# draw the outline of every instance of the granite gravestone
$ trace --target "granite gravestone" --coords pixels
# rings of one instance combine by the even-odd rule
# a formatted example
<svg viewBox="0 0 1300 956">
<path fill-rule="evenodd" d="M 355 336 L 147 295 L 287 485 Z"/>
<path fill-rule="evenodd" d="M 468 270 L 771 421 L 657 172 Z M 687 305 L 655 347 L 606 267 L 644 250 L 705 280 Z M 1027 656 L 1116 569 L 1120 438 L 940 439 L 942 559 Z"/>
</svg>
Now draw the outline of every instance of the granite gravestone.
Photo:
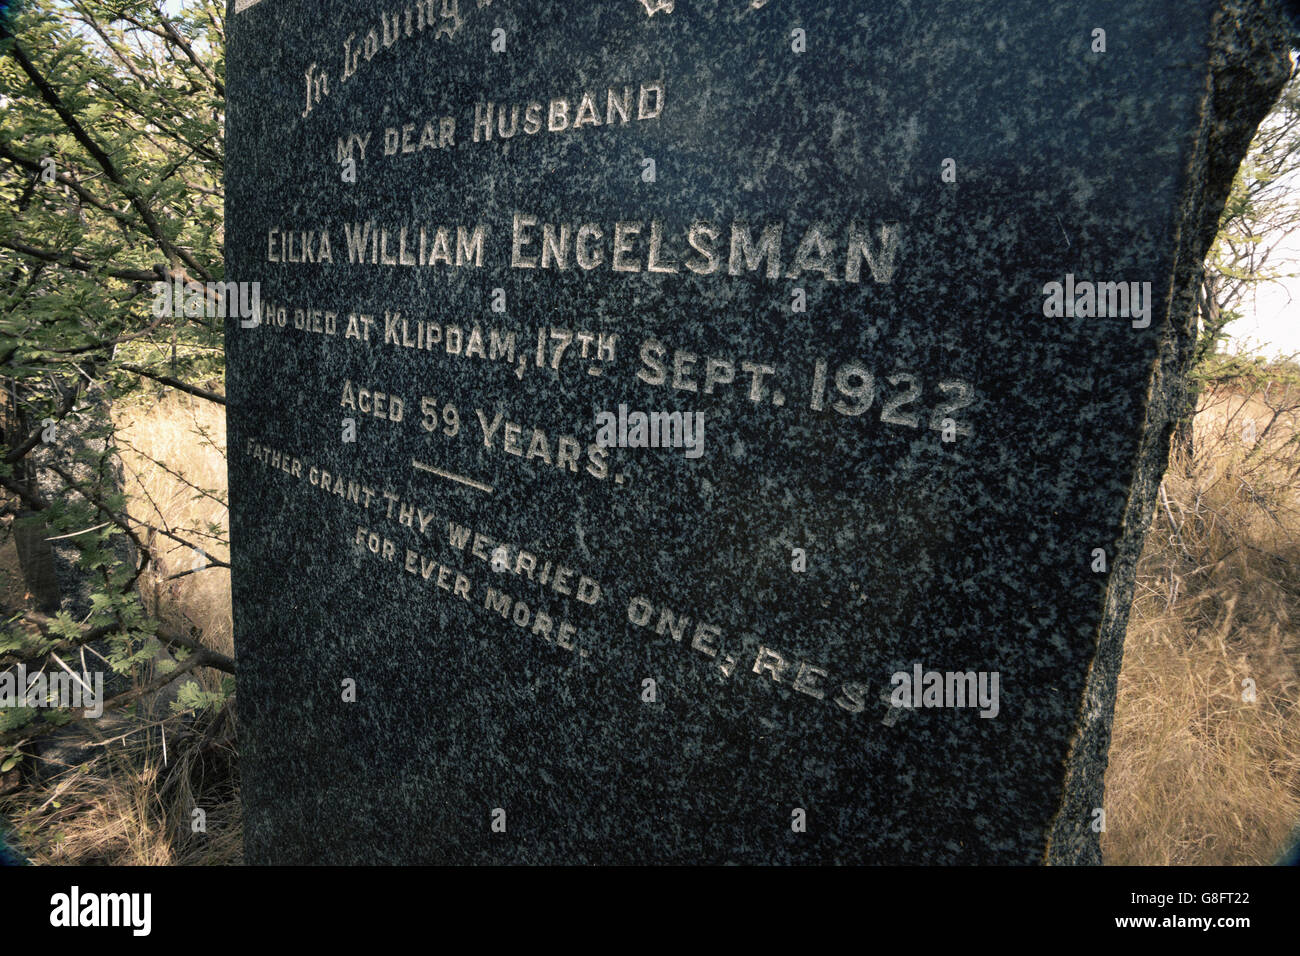
<svg viewBox="0 0 1300 956">
<path fill-rule="evenodd" d="M 233 0 L 229 16 L 226 278 L 259 284 L 260 324 L 230 319 L 227 333 L 233 577 L 247 856 L 251 862 L 1097 862 L 1106 744 L 1135 562 L 1182 394 L 1194 281 L 1237 162 L 1286 73 L 1284 25 L 1272 4 L 1174 0 L 1072 3 L 949 0 L 618 0 L 597 4 L 516 0 Z"/>
</svg>

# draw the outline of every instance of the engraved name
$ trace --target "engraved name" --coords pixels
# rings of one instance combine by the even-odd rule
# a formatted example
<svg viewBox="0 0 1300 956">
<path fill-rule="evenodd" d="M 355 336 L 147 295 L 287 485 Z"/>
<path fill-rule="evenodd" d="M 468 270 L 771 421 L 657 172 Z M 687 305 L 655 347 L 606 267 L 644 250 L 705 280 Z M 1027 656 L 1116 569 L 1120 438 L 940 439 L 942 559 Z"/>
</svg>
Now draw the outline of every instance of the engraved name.
<svg viewBox="0 0 1300 956">
<path fill-rule="evenodd" d="M 377 223 L 373 220 L 343 224 L 347 264 L 458 268 L 505 264 L 514 269 L 604 271 L 625 274 L 691 274 L 701 276 L 754 276 L 775 280 L 813 273 L 830 282 L 860 283 L 866 275 L 877 284 L 890 284 L 898 266 L 902 230 L 899 222 L 882 222 L 873 234 L 855 220 L 838 230 L 818 221 L 796 236 L 781 220 L 754 226 L 738 218 L 726 226 L 700 218 L 678 231 L 670 231 L 660 219 L 554 223 L 528 212 L 514 212 L 511 223 L 508 262 L 503 248 L 490 258 L 487 251 L 489 227 L 486 223 L 435 225 Z M 329 229 L 286 227 L 267 230 L 267 262 L 335 265 Z"/>
</svg>

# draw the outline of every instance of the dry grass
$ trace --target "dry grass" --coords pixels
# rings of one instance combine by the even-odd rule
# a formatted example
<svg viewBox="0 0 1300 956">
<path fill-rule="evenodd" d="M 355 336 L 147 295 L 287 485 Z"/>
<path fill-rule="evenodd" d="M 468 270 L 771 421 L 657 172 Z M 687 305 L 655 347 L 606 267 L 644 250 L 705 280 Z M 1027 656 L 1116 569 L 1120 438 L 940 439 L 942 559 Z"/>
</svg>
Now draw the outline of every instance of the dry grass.
<svg viewBox="0 0 1300 956">
<path fill-rule="evenodd" d="M 139 585 L 149 611 L 168 624 L 201 637 L 207 646 L 231 656 L 233 652 L 229 571 L 215 566 L 180 577 L 171 577 L 206 563 L 206 556 L 228 562 L 224 407 L 172 391 L 160 397 L 117 404 L 113 412 L 130 511 L 134 518 L 159 530 L 143 534 L 155 557 L 152 567 L 143 574 Z M 199 549 L 171 539 L 163 532 L 170 532 Z"/>
<path fill-rule="evenodd" d="M 1207 392 L 1197 416 L 1194 459 L 1176 453 L 1166 477 L 1141 561 L 1120 680 L 1106 789 L 1107 831 L 1102 841 L 1105 861 L 1114 864 L 1264 864 L 1274 862 L 1300 818 L 1300 500 L 1297 389 L 1239 382 Z"/>
<path fill-rule="evenodd" d="M 237 864 L 242 861 L 242 836 L 237 793 L 225 787 L 215 788 L 220 800 L 196 784 L 233 757 L 233 750 L 219 755 L 216 761 L 172 740 L 170 763 L 163 765 L 160 731 L 155 726 L 150 733 L 135 733 L 126 744 L 105 744 L 101 754 L 82 766 L 57 775 L 43 787 L 27 790 L 10 815 L 16 837 L 34 864 L 109 865 L 113 866 Z M 195 805 L 205 810 L 205 832 L 193 833 L 191 817 Z"/>
<path fill-rule="evenodd" d="M 29 861 L 39 864 L 170 865 L 240 863 L 242 839 L 233 735 L 233 712 L 171 714 L 164 704 L 149 712 L 84 724 L 93 743 L 91 758 L 75 767 L 42 766 L 38 781 L 8 798 L 4 810 Z M 229 571 L 211 566 L 185 574 L 205 562 L 193 547 L 168 537 L 165 531 L 194 544 L 207 556 L 228 561 L 224 408 L 185 395 L 149 393 L 114 405 L 113 415 L 130 515 L 157 530 L 140 532 L 156 558 L 138 584 L 148 610 L 167 624 L 226 654 L 233 654 Z M 221 675 L 206 670 L 194 675 L 207 690 L 217 690 Z M 204 811 L 206 832 L 194 832 L 191 816 L 196 807 Z"/>
</svg>

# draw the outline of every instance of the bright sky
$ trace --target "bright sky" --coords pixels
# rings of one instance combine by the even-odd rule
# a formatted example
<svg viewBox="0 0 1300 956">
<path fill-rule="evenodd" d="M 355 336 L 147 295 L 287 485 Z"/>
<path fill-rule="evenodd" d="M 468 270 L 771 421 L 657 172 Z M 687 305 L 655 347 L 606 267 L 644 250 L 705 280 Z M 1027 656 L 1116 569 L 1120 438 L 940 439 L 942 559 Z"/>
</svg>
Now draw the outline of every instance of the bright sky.
<svg viewBox="0 0 1300 956">
<path fill-rule="evenodd" d="M 1300 277 L 1291 277 L 1282 280 L 1258 284 L 1242 306 L 1243 318 L 1227 327 L 1230 334 L 1229 348 L 1272 356 L 1300 353 Z M 1282 273 L 1300 273 L 1300 234 L 1294 233 L 1279 244 L 1269 264 L 1271 271 Z M 1293 186 L 1300 202 L 1300 181 Z"/>
</svg>

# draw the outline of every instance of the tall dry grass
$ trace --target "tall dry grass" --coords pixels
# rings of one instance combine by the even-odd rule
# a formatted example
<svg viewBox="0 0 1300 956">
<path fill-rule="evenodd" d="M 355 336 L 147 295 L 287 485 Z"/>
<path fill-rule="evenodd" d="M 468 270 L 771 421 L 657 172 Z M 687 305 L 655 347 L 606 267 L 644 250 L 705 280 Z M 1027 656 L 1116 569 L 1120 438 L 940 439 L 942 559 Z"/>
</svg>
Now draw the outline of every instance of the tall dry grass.
<svg viewBox="0 0 1300 956">
<path fill-rule="evenodd" d="M 140 532 L 155 558 L 138 583 L 148 611 L 167 624 L 199 638 L 214 650 L 233 656 L 229 570 L 209 564 L 209 558 L 228 563 L 228 518 L 226 500 L 225 408 L 205 400 L 170 391 L 115 404 L 113 416 L 130 516 L 148 528 Z"/>
<path fill-rule="evenodd" d="M 242 832 L 237 791 L 224 778 L 212 787 L 214 761 L 174 738 L 166 761 L 157 727 L 103 743 L 101 753 L 77 767 L 71 768 L 18 795 L 6 809 L 19 845 L 31 863 L 41 865 L 235 865 L 242 861 Z M 194 833 L 192 813 L 197 806 L 206 814 L 205 832 Z M 233 759 L 233 750 L 228 747 L 215 763 Z"/>
<path fill-rule="evenodd" d="M 1256 374 L 1217 384 L 1205 391 L 1195 422 L 1193 455 L 1176 448 L 1162 487 L 1139 567 L 1118 692 L 1105 798 L 1107 830 L 1103 837 L 1104 860 L 1111 864 L 1265 864 L 1275 861 L 1300 819 L 1300 430 L 1300 387 Z"/>
<path fill-rule="evenodd" d="M 151 707 L 85 724 L 90 757 L 68 767 L 46 760 L 34 785 L 7 799 L 4 809 L 24 853 L 36 864 L 154 865 L 235 863 L 243 859 L 232 707 L 216 713 L 171 712 L 166 697 Z M 146 609 L 165 623 L 230 656 L 233 652 L 229 572 L 209 560 L 228 561 L 224 408 L 183 394 L 148 391 L 115 403 L 112 413 L 128 511 L 155 559 L 138 580 Z M 186 675 L 212 692 L 218 689 L 221 675 L 203 670 Z M 205 814 L 205 830 L 196 833 L 192 824 L 196 808 Z"/>
</svg>

